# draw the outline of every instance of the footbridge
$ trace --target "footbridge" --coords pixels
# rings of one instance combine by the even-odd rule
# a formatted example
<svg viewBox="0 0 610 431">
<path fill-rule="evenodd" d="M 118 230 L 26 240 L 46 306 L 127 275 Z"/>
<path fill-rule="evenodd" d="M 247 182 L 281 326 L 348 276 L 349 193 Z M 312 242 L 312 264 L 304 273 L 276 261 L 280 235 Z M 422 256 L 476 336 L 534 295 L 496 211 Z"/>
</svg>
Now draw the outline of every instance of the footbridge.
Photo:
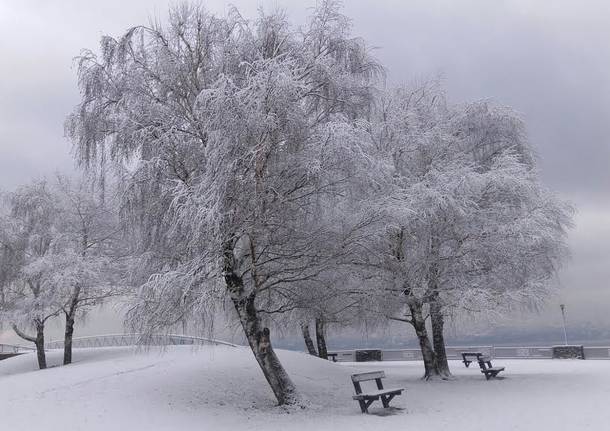
<svg viewBox="0 0 610 431">
<path fill-rule="evenodd" d="M 159 346 L 182 345 L 221 345 L 235 347 L 238 345 L 215 339 L 195 336 L 171 334 L 161 334 L 147 335 L 135 333 L 130 334 L 111 334 L 90 336 L 73 338 L 73 348 L 93 348 L 104 347 L 127 346 Z M 45 344 L 45 349 L 60 349 L 64 347 L 64 339 L 60 340 L 55 340 Z"/>
</svg>

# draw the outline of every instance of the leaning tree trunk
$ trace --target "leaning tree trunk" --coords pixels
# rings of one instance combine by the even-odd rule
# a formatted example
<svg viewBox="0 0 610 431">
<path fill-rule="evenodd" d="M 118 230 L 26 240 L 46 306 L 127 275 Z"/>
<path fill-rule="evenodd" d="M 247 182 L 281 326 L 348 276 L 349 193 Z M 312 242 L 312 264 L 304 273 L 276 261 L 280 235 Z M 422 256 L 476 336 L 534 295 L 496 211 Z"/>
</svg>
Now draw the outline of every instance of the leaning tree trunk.
<svg viewBox="0 0 610 431">
<path fill-rule="evenodd" d="M 234 259 L 231 245 L 225 245 L 223 272 L 227 291 L 234 305 L 250 347 L 257 361 L 277 400 L 279 405 L 297 404 L 300 399 L 295 386 L 286 372 L 271 345 L 269 328 L 262 326 L 258 311 L 255 304 L 256 292 L 246 293 L 242 279 L 234 270 Z"/>
<path fill-rule="evenodd" d="M 301 323 L 301 329 L 305 344 L 309 354 L 314 356 L 318 356 L 318 354 L 316 350 L 312 339 L 310 333 L 309 329 L 309 325 L 305 323 Z"/>
<path fill-rule="evenodd" d="M 315 322 L 316 328 L 316 338 L 318 349 L 318 353 L 319 357 L 324 359 L 328 359 L 328 354 L 325 336 L 325 321 L 321 318 L 316 318 Z"/>
<path fill-rule="evenodd" d="M 435 352 L 430 341 L 426 327 L 425 320 L 423 316 L 422 307 L 420 303 L 412 303 L 409 304 L 411 316 L 411 323 L 416 333 L 419 342 L 424 364 L 425 372 L 423 379 L 427 380 L 442 376 L 441 375 L 438 368 Z"/>
<path fill-rule="evenodd" d="M 451 377 L 451 374 L 447 358 L 444 336 L 444 318 L 442 310 L 442 307 L 437 300 L 433 300 L 430 304 L 430 312 L 433 340 L 433 345 L 439 373 L 445 378 Z"/>
</svg>

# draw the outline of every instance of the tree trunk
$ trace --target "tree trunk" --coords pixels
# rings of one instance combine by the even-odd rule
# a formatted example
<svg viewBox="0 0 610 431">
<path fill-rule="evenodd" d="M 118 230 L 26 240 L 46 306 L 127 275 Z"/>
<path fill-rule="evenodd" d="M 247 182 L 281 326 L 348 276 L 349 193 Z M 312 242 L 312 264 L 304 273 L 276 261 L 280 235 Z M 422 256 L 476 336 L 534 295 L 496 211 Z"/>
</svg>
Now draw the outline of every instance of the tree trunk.
<svg viewBox="0 0 610 431">
<path fill-rule="evenodd" d="M 296 388 L 280 362 L 271 345 L 269 328 L 263 327 L 255 304 L 256 292 L 246 293 L 244 288 L 243 279 L 235 273 L 232 244 L 225 244 L 223 272 L 227 290 L 236 310 L 250 347 L 280 406 L 285 405 L 297 404 L 300 400 Z"/>
<path fill-rule="evenodd" d="M 328 359 L 328 355 L 325 337 L 325 324 L 324 320 L 320 318 L 316 318 L 315 322 L 316 328 L 316 340 L 318 349 L 318 353 L 319 357 L 324 359 Z"/>
<path fill-rule="evenodd" d="M 64 344 L 64 353 L 63 364 L 66 365 L 70 364 L 72 361 L 72 344 L 75 321 L 75 317 L 78 305 L 79 297 L 81 288 L 77 287 L 74 292 L 68 309 L 65 313 L 66 319 L 65 329 Z"/>
<path fill-rule="evenodd" d="M 422 307 L 420 303 L 410 302 L 409 307 L 411 314 L 411 323 L 415 330 L 419 342 L 424 364 L 425 372 L 423 379 L 428 380 L 441 376 L 438 367 L 435 353 L 426 329 L 425 320 L 423 316 Z"/>
<path fill-rule="evenodd" d="M 452 376 L 449 367 L 446 351 L 444 337 L 444 318 L 442 310 L 442 307 L 436 299 L 430 302 L 430 312 L 433 340 L 433 345 L 437 363 L 438 371 L 444 378 L 448 378 Z"/>
<path fill-rule="evenodd" d="M 301 328 L 305 344 L 309 354 L 314 356 L 318 356 L 318 354 L 316 350 L 312 339 L 310 333 L 309 329 L 309 325 L 305 323 L 301 323 Z"/>
<path fill-rule="evenodd" d="M 451 375 L 449 368 L 445 347 L 443 332 L 444 328 L 444 318 L 442 312 L 442 306 L 439 300 L 439 277 L 440 271 L 439 266 L 440 240 L 438 235 L 434 231 L 430 238 L 430 254 L 432 259 L 428 274 L 428 291 L 426 295 L 427 301 L 430 307 L 430 314 L 432 330 L 433 344 L 435 356 L 437 373 L 443 378 L 449 378 Z"/>
<path fill-rule="evenodd" d="M 66 315 L 65 331 L 64 344 L 64 351 L 63 364 L 66 365 L 71 364 L 72 360 L 72 344 L 74 328 L 74 316 L 70 316 L 67 312 Z"/>
<path fill-rule="evenodd" d="M 35 345 L 37 350 L 37 357 L 39 369 L 47 369 L 46 354 L 44 348 L 45 341 L 44 338 L 44 322 L 36 322 L 36 328 L 37 332 Z"/>
<path fill-rule="evenodd" d="M 44 369 L 47 367 L 45 350 L 44 349 L 44 321 L 35 320 L 34 322 L 36 327 L 36 337 L 28 335 L 20 330 L 15 324 L 11 324 L 13 329 L 17 335 L 27 341 L 34 343 L 36 347 L 38 364 L 40 369 Z"/>
</svg>

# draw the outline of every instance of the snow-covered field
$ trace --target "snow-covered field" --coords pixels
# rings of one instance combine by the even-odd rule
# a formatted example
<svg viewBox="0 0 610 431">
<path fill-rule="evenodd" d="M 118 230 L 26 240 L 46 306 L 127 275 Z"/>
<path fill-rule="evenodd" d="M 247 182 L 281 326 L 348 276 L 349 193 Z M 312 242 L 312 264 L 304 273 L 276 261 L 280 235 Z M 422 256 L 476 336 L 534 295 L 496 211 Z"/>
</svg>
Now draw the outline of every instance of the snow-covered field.
<svg viewBox="0 0 610 431">
<path fill-rule="evenodd" d="M 25 355 L 0 362 L 0 430 L 144 430 L 148 431 L 169 430 L 399 430 L 529 430 L 610 429 L 610 361 L 530 360 L 494 361 L 507 368 L 504 379 L 486 381 L 477 368 L 466 369 L 459 362 L 452 363 L 455 381 L 423 382 L 419 380 L 422 371 L 420 362 L 336 364 L 296 352 L 280 351 L 280 356 L 301 392 L 308 398 L 310 405 L 305 409 L 275 407 L 273 396 L 247 348 L 207 347 L 194 350 L 189 347 L 172 347 L 165 351 L 136 352 L 129 348 L 75 350 L 75 364 L 35 372 L 35 356 Z M 349 375 L 355 371 L 386 370 L 388 387 L 404 386 L 408 391 L 391 403 L 398 408 L 387 415 L 362 415 L 356 402 L 351 400 L 353 389 Z M 60 363 L 61 351 L 50 353 L 50 364 Z M 381 409 L 371 408 L 372 413 L 380 413 Z"/>
</svg>

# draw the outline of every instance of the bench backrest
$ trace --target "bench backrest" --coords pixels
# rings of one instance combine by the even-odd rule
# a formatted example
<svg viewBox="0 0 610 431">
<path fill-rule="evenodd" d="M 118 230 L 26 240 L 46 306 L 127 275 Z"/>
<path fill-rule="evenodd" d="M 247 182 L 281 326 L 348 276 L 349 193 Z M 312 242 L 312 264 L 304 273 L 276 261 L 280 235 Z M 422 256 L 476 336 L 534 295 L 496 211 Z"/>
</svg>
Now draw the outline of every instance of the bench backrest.
<svg viewBox="0 0 610 431">
<path fill-rule="evenodd" d="M 356 374 L 351 375 L 352 382 L 358 382 L 378 379 L 385 378 L 385 374 L 384 371 L 374 371 L 376 372 L 371 372 Z"/>
<path fill-rule="evenodd" d="M 386 377 L 384 371 L 374 371 L 376 372 L 371 372 L 356 374 L 352 375 L 351 377 L 354 387 L 356 394 L 361 394 L 362 390 L 360 382 L 366 381 L 375 380 L 376 385 L 379 390 L 383 389 L 383 385 L 381 379 Z"/>
</svg>

